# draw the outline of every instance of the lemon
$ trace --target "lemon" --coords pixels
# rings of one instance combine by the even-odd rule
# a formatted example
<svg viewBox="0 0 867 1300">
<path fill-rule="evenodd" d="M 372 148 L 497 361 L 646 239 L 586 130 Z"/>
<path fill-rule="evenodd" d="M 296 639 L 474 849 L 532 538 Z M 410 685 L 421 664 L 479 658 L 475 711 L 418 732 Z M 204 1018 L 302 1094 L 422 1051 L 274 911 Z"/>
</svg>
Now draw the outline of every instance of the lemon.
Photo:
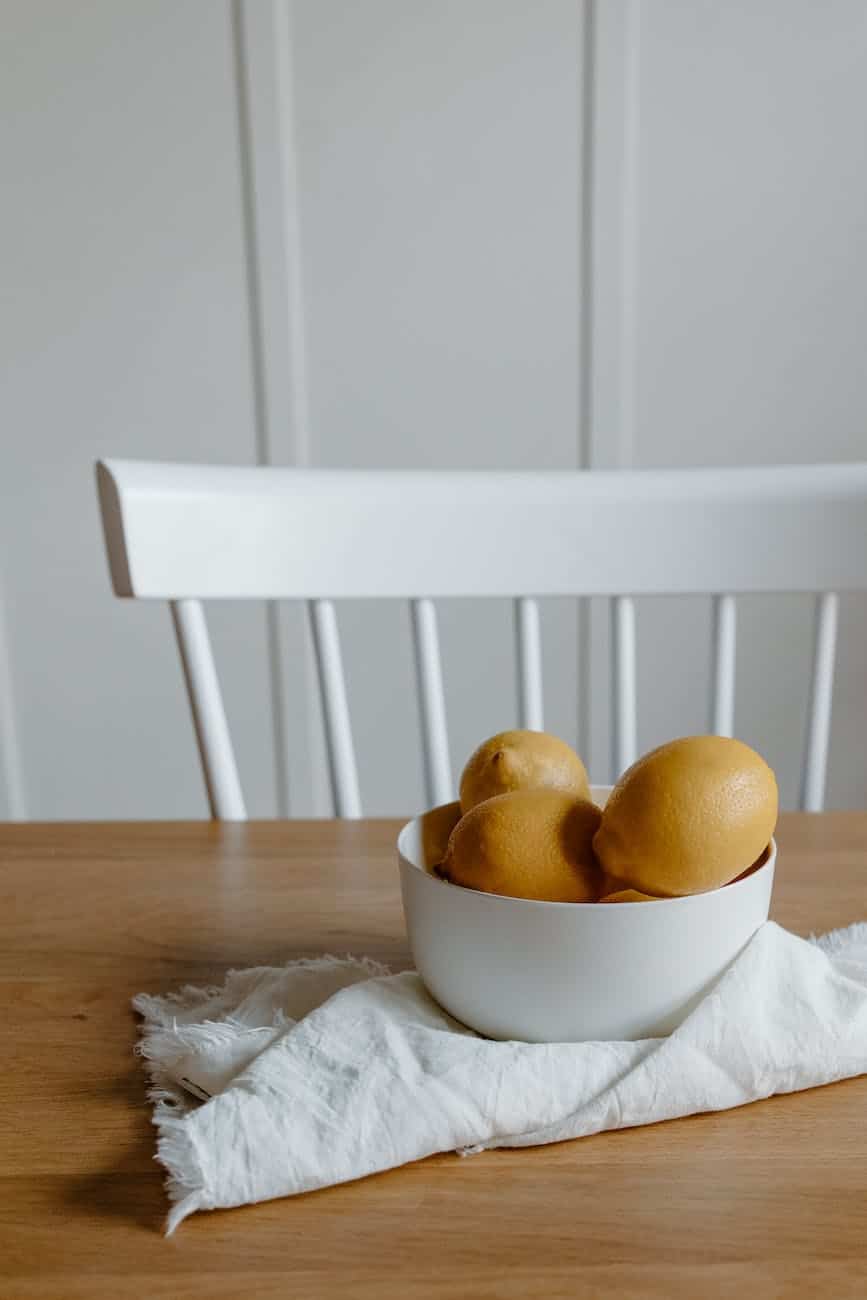
<svg viewBox="0 0 867 1300">
<path fill-rule="evenodd" d="M 719 888 L 751 866 L 767 847 L 777 820 L 778 794 L 774 773 L 757 753 L 739 740 L 713 736 L 697 736 L 674 740 L 643 756 L 623 775 L 608 798 L 594 842 L 595 852 L 606 873 L 627 887 L 652 895 L 679 896 Z"/>
<path fill-rule="evenodd" d="M 460 783 L 460 803 L 462 812 L 466 813 L 482 801 L 501 794 L 522 789 L 545 788 L 566 792 L 577 798 L 589 798 L 589 784 L 586 770 L 580 758 L 566 742 L 548 733 L 525 730 L 512 730 L 499 733 L 487 740 L 476 749 L 465 766 Z"/>
<path fill-rule="evenodd" d="M 591 802 L 557 790 L 525 789 L 497 795 L 474 806 L 453 829 L 439 873 L 453 883 L 480 891 L 521 898 L 561 902 L 589 902 L 599 898 L 601 876 L 593 854 L 592 841 L 600 823 L 601 811 Z"/>
<path fill-rule="evenodd" d="M 632 889 L 628 888 L 615 891 L 600 898 L 598 902 L 605 903 L 641 902 L 648 901 L 659 901 L 658 896 L 651 895 Z"/>
</svg>

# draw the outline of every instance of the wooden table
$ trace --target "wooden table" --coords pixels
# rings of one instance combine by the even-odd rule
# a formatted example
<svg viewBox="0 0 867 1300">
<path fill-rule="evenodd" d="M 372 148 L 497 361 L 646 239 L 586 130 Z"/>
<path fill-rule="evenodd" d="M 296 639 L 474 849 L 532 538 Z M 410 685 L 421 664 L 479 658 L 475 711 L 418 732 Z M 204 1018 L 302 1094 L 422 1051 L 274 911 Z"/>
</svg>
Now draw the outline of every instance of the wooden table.
<svg viewBox="0 0 867 1300">
<path fill-rule="evenodd" d="M 340 1298 L 649 1296 L 834 1297 L 867 1295 L 867 1078 L 728 1112 L 529 1150 L 491 1152 L 467 1161 L 447 1154 L 370 1179 L 290 1200 L 192 1217 L 169 1241 L 159 1235 L 166 1206 L 141 1067 L 131 1054 L 136 1035 L 130 995 L 219 979 L 227 969 L 326 951 L 370 954 L 400 969 L 408 963 L 393 850 L 396 822 L 331 823 L 8 825 L 0 827 L 0 1001 L 3 1042 L 0 1107 L 0 1295 L 24 1297 L 255 1297 Z M 803 934 L 864 918 L 867 887 L 867 814 L 786 815 L 781 828 L 775 919 Z"/>
</svg>

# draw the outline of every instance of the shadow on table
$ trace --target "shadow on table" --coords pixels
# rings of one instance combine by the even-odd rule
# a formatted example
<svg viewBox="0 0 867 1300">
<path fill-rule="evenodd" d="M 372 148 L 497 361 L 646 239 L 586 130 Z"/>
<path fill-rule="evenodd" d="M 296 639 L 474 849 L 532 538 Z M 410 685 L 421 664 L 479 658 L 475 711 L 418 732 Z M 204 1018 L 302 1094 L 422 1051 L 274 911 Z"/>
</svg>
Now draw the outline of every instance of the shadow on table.
<svg viewBox="0 0 867 1300">
<path fill-rule="evenodd" d="M 147 1082 L 140 1064 L 135 1062 L 126 1075 L 107 1081 L 107 1091 L 130 1104 L 135 1113 L 135 1134 L 114 1164 L 102 1171 L 88 1174 L 72 1181 L 65 1190 L 64 1199 L 69 1212 L 121 1220 L 161 1233 L 168 1205 L 163 1185 L 163 1172 L 154 1159 L 156 1148 L 156 1132 L 151 1122 L 151 1108 L 146 1099 Z"/>
</svg>

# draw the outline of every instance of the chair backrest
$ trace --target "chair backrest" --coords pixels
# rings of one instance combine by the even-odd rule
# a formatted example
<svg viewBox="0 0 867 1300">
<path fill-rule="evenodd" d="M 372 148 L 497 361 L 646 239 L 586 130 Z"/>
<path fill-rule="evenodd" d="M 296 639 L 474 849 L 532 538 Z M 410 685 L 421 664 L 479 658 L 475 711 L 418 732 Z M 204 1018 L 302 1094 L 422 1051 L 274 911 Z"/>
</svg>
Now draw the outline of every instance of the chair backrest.
<svg viewBox="0 0 867 1300">
<path fill-rule="evenodd" d="M 520 725 L 535 729 L 543 726 L 540 627 L 536 597 L 611 596 L 613 767 L 619 773 L 636 758 L 636 649 L 634 596 L 650 594 L 712 594 L 714 601 L 711 731 L 730 735 L 733 722 L 737 593 L 816 592 L 815 642 L 801 793 L 802 807 L 819 810 L 824 798 L 840 591 L 867 588 L 867 464 L 621 472 L 464 472 L 332 471 L 222 467 L 114 460 L 98 463 L 97 477 L 111 576 L 117 596 L 168 600 L 171 606 L 212 813 L 219 818 L 244 819 L 245 809 L 201 601 L 212 597 L 307 600 L 316 658 L 335 811 L 342 817 L 362 815 L 334 599 L 387 596 L 410 600 L 428 799 L 432 805 L 453 798 L 434 598 L 449 596 L 514 596 Z"/>
</svg>

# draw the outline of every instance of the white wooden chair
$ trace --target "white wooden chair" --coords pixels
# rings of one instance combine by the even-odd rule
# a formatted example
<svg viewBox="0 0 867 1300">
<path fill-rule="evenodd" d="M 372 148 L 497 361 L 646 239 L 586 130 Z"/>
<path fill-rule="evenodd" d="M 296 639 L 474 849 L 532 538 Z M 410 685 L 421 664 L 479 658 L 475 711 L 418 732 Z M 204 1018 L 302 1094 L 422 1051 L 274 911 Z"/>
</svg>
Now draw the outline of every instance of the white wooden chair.
<svg viewBox="0 0 867 1300">
<path fill-rule="evenodd" d="M 611 596 L 613 662 L 612 728 L 615 771 L 622 771 L 636 757 L 635 595 L 709 592 L 714 596 L 713 671 L 710 730 L 729 735 L 733 724 L 737 594 L 761 592 L 817 592 L 814 655 L 801 792 L 802 808 L 821 810 L 825 787 L 840 590 L 867 589 L 867 464 L 622 472 L 454 472 L 332 471 L 222 467 L 106 460 L 96 470 L 112 583 L 117 596 L 170 601 L 213 817 L 242 820 L 246 812 L 201 601 L 215 598 L 302 599 L 308 602 L 321 693 L 334 808 L 340 817 L 359 817 L 361 806 L 335 607 L 339 598 L 386 597 L 410 600 L 429 803 L 442 803 L 453 797 L 434 599 L 446 596 L 515 596 L 520 725 L 542 728 L 540 629 L 536 596 Z"/>
</svg>

